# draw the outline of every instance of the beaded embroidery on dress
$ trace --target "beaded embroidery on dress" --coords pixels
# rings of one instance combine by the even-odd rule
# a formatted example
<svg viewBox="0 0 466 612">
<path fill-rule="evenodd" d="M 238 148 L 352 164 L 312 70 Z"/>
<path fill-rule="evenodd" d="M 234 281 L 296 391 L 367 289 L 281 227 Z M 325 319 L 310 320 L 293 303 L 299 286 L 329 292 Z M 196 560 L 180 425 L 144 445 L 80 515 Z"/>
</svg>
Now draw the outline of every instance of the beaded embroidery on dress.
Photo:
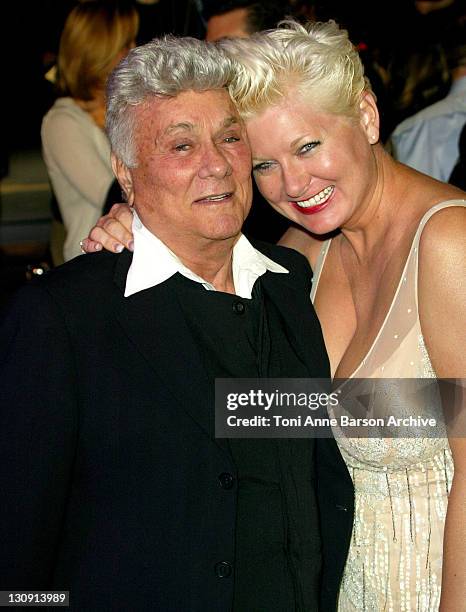
<svg viewBox="0 0 466 612">
<path fill-rule="evenodd" d="M 417 438 L 337 438 L 338 445 L 353 480 L 355 491 L 355 516 L 352 538 L 339 595 L 338 612 L 433 612 L 439 609 L 441 586 L 443 534 L 448 497 L 453 475 L 453 463 L 447 437 L 431 438 L 423 437 L 421 429 Z M 394 298 L 381 329 L 365 358 L 351 377 L 358 378 L 436 378 L 424 342 L 419 321 L 417 295 L 418 247 L 423 227 L 433 214 L 446 207 L 466 205 L 466 200 L 452 200 L 435 205 L 423 217 L 416 233 Z M 315 295 L 330 241 L 323 245 L 317 264 L 312 299 Z M 437 421 L 442 421 L 440 406 L 425 406 L 425 412 L 437 414 Z M 403 397 L 392 399 L 403 406 Z"/>
</svg>

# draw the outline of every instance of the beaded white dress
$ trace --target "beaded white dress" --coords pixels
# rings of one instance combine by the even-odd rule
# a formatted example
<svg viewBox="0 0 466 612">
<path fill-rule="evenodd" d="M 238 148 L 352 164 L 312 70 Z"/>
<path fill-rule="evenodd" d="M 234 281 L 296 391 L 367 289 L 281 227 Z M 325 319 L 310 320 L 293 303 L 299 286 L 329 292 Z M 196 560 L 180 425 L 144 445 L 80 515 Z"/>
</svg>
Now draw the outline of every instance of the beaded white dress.
<svg viewBox="0 0 466 612">
<path fill-rule="evenodd" d="M 453 475 L 453 463 L 447 437 L 427 437 L 421 428 L 414 438 L 353 438 L 337 437 L 338 445 L 353 480 L 355 491 L 355 515 L 352 539 L 340 590 L 338 610 L 342 612 L 435 612 L 440 605 L 443 534 L 448 497 Z M 435 378 L 421 331 L 418 311 L 417 292 L 418 246 L 424 225 L 433 214 L 444 207 L 466 206 L 466 200 L 453 200 L 437 204 L 424 215 L 416 233 L 393 301 L 375 341 L 352 378 Z M 323 246 L 316 265 L 312 298 L 315 294 L 330 244 L 328 240 Z M 444 429 L 440 405 L 422 407 L 422 414 L 434 415 Z M 407 398 L 391 397 L 400 406 L 405 405 Z"/>
</svg>

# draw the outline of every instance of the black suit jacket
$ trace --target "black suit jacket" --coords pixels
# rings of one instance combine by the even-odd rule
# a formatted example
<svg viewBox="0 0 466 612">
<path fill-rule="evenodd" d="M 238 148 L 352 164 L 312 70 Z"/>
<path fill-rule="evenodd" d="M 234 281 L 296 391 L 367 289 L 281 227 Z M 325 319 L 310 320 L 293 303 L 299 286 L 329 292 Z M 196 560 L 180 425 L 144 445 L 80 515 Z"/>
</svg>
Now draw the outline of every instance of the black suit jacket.
<svg viewBox="0 0 466 612">
<path fill-rule="evenodd" d="M 236 490 L 222 488 L 219 475 L 237 473 L 225 441 L 213 438 L 214 393 L 174 292 L 165 283 L 124 299 L 123 290 L 132 254 L 101 254 L 79 257 L 23 289 L 11 307 L 0 335 L 0 551 L 0 589 L 69 589 L 73 610 L 231 610 L 234 580 L 220 577 L 223 562 L 234 562 Z M 324 533 L 323 610 L 334 608 L 352 525 L 352 486 L 333 439 L 317 443 L 322 460 L 317 463 L 317 487 L 324 505 L 321 514 Z M 283 314 L 283 323 L 314 377 L 329 375 L 320 328 L 309 303 L 310 276 L 306 261 L 289 249 L 262 246 L 262 250 L 292 271 L 289 275 L 265 274 L 262 287 Z"/>
</svg>

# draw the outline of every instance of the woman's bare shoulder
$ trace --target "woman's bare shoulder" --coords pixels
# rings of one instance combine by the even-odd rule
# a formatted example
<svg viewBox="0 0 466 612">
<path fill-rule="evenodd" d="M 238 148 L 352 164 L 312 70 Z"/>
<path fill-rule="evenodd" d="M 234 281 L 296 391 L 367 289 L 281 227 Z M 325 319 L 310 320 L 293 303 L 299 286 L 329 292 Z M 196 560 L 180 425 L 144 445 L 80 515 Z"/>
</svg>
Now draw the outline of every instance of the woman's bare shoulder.
<svg viewBox="0 0 466 612">
<path fill-rule="evenodd" d="M 465 249 L 466 225 L 466 194 L 464 194 L 465 199 L 457 201 L 457 206 L 455 199 L 450 203 L 453 205 L 442 208 L 433 214 L 428 220 L 422 232 L 420 242 L 420 258 L 426 260 L 430 263 L 435 263 L 440 257 L 446 262 L 453 253 L 457 253 L 458 249 Z"/>
</svg>

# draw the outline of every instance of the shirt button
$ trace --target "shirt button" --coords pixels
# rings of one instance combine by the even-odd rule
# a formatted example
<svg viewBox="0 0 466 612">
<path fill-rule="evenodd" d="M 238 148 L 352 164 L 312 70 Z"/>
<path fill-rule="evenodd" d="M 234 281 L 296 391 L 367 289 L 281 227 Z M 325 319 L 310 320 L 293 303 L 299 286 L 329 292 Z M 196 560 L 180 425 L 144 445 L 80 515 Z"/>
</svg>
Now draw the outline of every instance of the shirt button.
<svg viewBox="0 0 466 612">
<path fill-rule="evenodd" d="M 215 571 L 216 575 L 218 578 L 222 578 L 229 577 L 232 573 L 232 566 L 229 562 L 223 561 L 222 562 L 218 562 L 215 566 Z"/>
<path fill-rule="evenodd" d="M 233 303 L 233 309 L 234 313 L 240 315 L 244 314 L 245 310 L 245 304 L 241 301 L 238 300 Z"/>
<path fill-rule="evenodd" d="M 220 483 L 220 484 L 223 489 L 231 489 L 234 485 L 234 478 L 232 474 L 228 473 L 221 473 L 218 478 Z"/>
</svg>

